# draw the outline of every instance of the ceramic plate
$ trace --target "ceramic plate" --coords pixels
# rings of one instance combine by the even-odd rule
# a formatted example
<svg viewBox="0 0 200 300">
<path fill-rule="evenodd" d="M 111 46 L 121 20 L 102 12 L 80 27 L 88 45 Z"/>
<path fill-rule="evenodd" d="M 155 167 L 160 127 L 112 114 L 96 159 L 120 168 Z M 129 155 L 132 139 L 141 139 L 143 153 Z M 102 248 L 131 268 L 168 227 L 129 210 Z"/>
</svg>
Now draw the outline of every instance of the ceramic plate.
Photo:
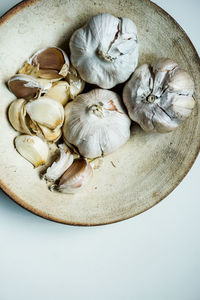
<svg viewBox="0 0 200 300">
<path fill-rule="evenodd" d="M 1 94 L 0 109 L 0 128 L 1 132 L 0 147 L 0 186 L 13 200 L 32 212 L 49 219 L 63 223 L 79 225 L 95 225 L 111 223 L 132 217 L 150 208 L 167 196 L 178 184 L 190 169 L 199 151 L 200 123 L 200 104 L 198 96 L 200 95 L 200 67 L 198 55 L 186 34 L 170 16 L 160 8 L 148 0 L 84 0 L 29 0 L 21 3 L 8 12 L 0 21 L 0 54 L 1 62 L 0 85 Z M 132 132 L 130 141 L 114 153 L 104 158 L 104 163 L 99 169 L 95 170 L 93 179 L 84 191 L 75 195 L 66 195 L 49 192 L 46 183 L 39 178 L 39 170 L 34 170 L 32 166 L 15 151 L 13 144 L 13 139 L 17 134 L 10 125 L 7 119 L 7 109 L 14 96 L 8 90 L 6 84 L 8 80 L 37 49 L 53 45 L 68 50 L 68 42 L 73 31 L 81 26 L 92 16 L 101 12 L 106 12 L 118 16 L 124 16 L 130 18 L 136 23 L 139 35 L 140 51 L 139 64 L 152 62 L 161 57 L 168 57 L 173 59 L 189 72 L 194 79 L 195 83 L 197 105 L 191 117 L 174 132 L 167 134 L 146 134 L 136 124 L 132 128 Z"/>
</svg>

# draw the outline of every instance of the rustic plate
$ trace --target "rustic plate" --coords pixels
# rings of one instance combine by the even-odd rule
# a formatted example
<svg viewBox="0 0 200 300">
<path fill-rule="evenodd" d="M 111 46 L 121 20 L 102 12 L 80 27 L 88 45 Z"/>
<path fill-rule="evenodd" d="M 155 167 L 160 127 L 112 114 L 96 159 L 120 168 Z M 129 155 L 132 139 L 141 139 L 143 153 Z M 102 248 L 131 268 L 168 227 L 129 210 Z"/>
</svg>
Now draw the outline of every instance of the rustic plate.
<svg viewBox="0 0 200 300">
<path fill-rule="evenodd" d="M 111 223 L 132 217 L 150 208 L 170 193 L 189 171 L 199 151 L 200 123 L 200 106 L 197 95 L 200 95 L 200 67 L 198 55 L 186 34 L 170 16 L 160 8 L 148 0 L 85 0 L 30 0 L 21 3 L 8 12 L 0 21 L 0 55 L 1 63 L 0 86 L 1 91 L 0 112 L 0 128 L 1 132 L 0 147 L 0 186 L 11 198 L 24 207 L 40 216 L 63 223 L 81 225 L 94 225 Z M 104 162 L 100 169 L 96 170 L 93 179 L 88 187 L 82 192 L 76 195 L 64 195 L 50 192 L 44 181 L 40 180 L 37 171 L 14 150 L 13 139 L 17 134 L 10 125 L 7 119 L 7 109 L 9 104 L 14 98 L 7 88 L 6 83 L 11 75 L 15 73 L 29 56 L 37 49 L 51 45 L 56 45 L 67 48 L 69 38 L 74 30 L 86 22 L 89 17 L 101 12 L 105 12 L 120 16 L 125 16 L 134 20 L 138 28 L 140 47 L 140 63 L 151 62 L 160 57 L 170 57 L 176 61 L 191 74 L 195 81 L 197 105 L 192 116 L 176 131 L 168 134 L 146 134 L 137 126 L 132 127 L 132 136 L 129 142 L 118 151 L 104 158 Z"/>
</svg>

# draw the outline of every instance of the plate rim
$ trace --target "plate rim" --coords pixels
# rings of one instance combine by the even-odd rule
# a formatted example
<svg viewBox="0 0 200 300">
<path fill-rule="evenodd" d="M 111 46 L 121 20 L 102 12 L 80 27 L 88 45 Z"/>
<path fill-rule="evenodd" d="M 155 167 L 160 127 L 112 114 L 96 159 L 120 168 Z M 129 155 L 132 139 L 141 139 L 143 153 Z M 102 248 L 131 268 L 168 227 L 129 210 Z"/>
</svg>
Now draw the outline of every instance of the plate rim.
<svg viewBox="0 0 200 300">
<path fill-rule="evenodd" d="M 94 226 L 107 225 L 127 220 L 140 214 L 150 209 L 156 205 L 169 195 L 180 183 L 185 177 L 188 173 L 193 165 L 200 151 L 200 141 L 199 144 L 191 162 L 188 166 L 182 177 L 173 185 L 169 191 L 151 206 L 136 213 L 131 216 L 119 218 L 115 220 L 108 222 L 104 222 L 96 224 L 84 222 L 73 222 L 60 219 L 49 214 L 36 209 L 36 208 L 28 204 L 22 199 L 19 197 L 0 179 L 0 187 L 10 198 L 12 200 L 17 204 L 30 212 L 35 215 L 50 221 L 66 225 L 79 226 Z M 8 20 L 22 10 L 42 0 L 23 0 L 9 9 L 9 10 L 0 17 L 0 27 Z M 200 68 L 200 58 L 192 42 L 185 31 L 171 15 L 158 5 L 150 0 L 141 0 L 148 4 L 153 6 L 163 14 L 174 23 L 183 34 L 192 48 L 196 57 Z"/>
</svg>

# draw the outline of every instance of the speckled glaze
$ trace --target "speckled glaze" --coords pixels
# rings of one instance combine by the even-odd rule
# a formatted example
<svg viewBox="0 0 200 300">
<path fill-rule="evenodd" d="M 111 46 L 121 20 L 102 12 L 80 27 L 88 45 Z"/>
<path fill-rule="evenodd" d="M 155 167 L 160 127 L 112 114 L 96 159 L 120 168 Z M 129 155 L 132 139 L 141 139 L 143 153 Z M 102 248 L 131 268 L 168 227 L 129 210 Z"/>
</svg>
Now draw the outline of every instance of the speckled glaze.
<svg viewBox="0 0 200 300">
<path fill-rule="evenodd" d="M 49 219 L 63 223 L 79 225 L 95 225 L 111 223 L 132 217 L 150 208 L 164 198 L 174 189 L 187 173 L 192 165 L 199 151 L 200 143 L 200 84 L 200 67 L 198 55 L 185 33 L 170 16 L 152 2 L 145 0 L 85 0 L 29 0 L 21 3 L 6 14 L 0 21 L 0 56 L 1 62 L 0 85 L 1 94 L 0 109 L 0 128 L 1 132 L 0 147 L 0 186 L 15 201 L 32 212 Z M 93 179 L 84 191 L 75 195 L 67 195 L 49 192 L 46 183 L 39 178 L 39 170 L 34 170 L 31 164 L 22 158 L 14 149 L 13 140 L 18 133 L 13 130 L 7 119 L 7 109 L 14 96 L 7 88 L 6 82 L 37 49 L 53 45 L 68 50 L 68 42 L 73 31 L 81 26 L 92 16 L 102 12 L 106 12 L 118 16 L 128 17 L 136 23 L 138 29 L 140 48 L 139 64 L 150 63 L 161 57 L 169 57 L 176 61 L 180 66 L 188 71 L 194 79 L 196 92 L 195 96 L 197 104 L 192 116 L 175 131 L 167 134 L 146 134 L 136 125 L 132 126 L 132 136 L 128 143 L 114 153 L 104 158 L 104 163 L 99 169 L 95 170 Z"/>
</svg>

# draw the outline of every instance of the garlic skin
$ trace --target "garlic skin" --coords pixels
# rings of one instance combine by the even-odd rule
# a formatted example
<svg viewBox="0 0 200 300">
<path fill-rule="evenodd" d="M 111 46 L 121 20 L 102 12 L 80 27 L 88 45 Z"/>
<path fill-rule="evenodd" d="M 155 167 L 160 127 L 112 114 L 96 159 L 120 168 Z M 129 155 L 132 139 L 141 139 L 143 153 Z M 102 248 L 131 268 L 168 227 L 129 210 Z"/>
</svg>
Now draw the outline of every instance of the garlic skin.
<svg viewBox="0 0 200 300">
<path fill-rule="evenodd" d="M 51 98 L 57 101 L 64 106 L 65 106 L 68 101 L 69 101 L 70 97 L 70 88 L 69 84 L 65 81 L 59 81 L 53 84 L 53 85 L 46 95 L 46 96 Z"/>
<path fill-rule="evenodd" d="M 82 79 L 89 83 L 94 84 L 106 89 L 109 89 L 120 83 L 126 81 L 136 67 L 138 62 L 138 53 L 137 30 L 135 25 L 129 18 L 118 18 L 108 14 L 100 14 L 91 18 L 87 24 L 74 32 L 70 40 L 71 60 L 72 64 L 78 71 Z"/>
<path fill-rule="evenodd" d="M 48 181 L 55 181 L 59 179 L 72 164 L 74 160 L 73 156 L 65 144 L 61 144 L 58 146 L 60 151 L 60 156 L 47 170 L 43 177 L 45 179 Z"/>
<path fill-rule="evenodd" d="M 88 158 L 93 158 L 108 154 L 114 151 L 127 142 L 130 136 L 130 124 L 131 122 L 122 105 L 120 97 L 112 91 L 100 89 L 95 89 L 87 93 L 78 95 L 75 100 L 67 104 L 65 108 L 65 122 L 63 128 L 63 136 L 67 144 L 71 144 L 77 147 L 81 155 Z"/>
<path fill-rule="evenodd" d="M 53 130 L 60 128 L 62 126 L 64 119 L 64 112 L 63 107 L 61 104 L 54 100 L 45 96 L 38 98 L 37 100 L 31 101 L 26 104 L 26 110 L 32 121 L 33 121 L 41 125 Z"/>
<path fill-rule="evenodd" d="M 73 163 L 62 176 L 59 181 L 58 185 L 55 185 L 51 186 L 50 190 L 52 191 L 56 191 L 67 194 L 73 194 L 80 191 L 84 187 L 87 185 L 93 174 L 93 172 L 92 168 L 86 159 L 80 158 L 76 159 Z"/>
<path fill-rule="evenodd" d="M 46 143 L 38 137 L 36 136 L 24 135 L 20 135 L 15 138 L 15 146 L 18 152 L 36 168 L 41 165 L 46 163 L 48 156 L 48 147 Z"/>
<path fill-rule="evenodd" d="M 61 49 L 57 47 L 48 47 L 39 50 L 29 58 L 22 68 L 19 71 L 20 74 L 25 74 L 30 75 L 37 78 L 39 77 L 44 79 L 53 80 L 51 81 L 59 80 L 65 77 L 67 74 L 69 70 L 69 60 L 66 53 Z"/>
<path fill-rule="evenodd" d="M 194 83 L 190 75 L 179 67 L 177 63 L 168 58 L 162 58 L 152 66 L 145 64 L 136 69 L 129 81 L 126 84 L 123 91 L 123 99 L 131 119 L 136 122 L 147 132 L 152 132 L 154 131 L 162 133 L 173 131 L 190 115 L 195 105 L 195 101 L 193 97 L 194 89 Z"/>
<path fill-rule="evenodd" d="M 72 66 L 70 66 L 69 71 L 66 77 L 66 81 L 68 82 L 69 86 L 69 93 L 70 99 L 74 99 L 76 96 L 82 92 L 85 86 L 85 83 L 81 78 L 76 69 Z"/>
<path fill-rule="evenodd" d="M 24 74 L 17 74 L 13 76 L 12 76 L 8 82 L 8 86 L 11 92 L 18 98 L 22 98 L 27 100 L 39 97 L 42 93 L 46 93 L 51 86 L 51 83 L 44 85 L 35 78 L 31 76 Z"/>
</svg>

